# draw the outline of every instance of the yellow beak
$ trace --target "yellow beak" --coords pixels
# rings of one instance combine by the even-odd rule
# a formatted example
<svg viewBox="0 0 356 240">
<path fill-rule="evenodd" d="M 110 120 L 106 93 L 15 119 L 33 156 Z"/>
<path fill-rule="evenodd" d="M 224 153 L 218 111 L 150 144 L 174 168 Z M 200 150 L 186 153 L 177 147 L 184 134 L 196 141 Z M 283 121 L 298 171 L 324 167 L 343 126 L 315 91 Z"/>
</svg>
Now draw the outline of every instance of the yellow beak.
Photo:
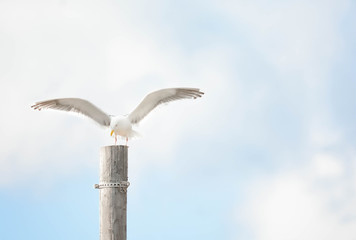
<svg viewBox="0 0 356 240">
<path fill-rule="evenodd" d="M 114 132 L 114 130 L 112 130 L 110 135 L 112 136 Z"/>
</svg>

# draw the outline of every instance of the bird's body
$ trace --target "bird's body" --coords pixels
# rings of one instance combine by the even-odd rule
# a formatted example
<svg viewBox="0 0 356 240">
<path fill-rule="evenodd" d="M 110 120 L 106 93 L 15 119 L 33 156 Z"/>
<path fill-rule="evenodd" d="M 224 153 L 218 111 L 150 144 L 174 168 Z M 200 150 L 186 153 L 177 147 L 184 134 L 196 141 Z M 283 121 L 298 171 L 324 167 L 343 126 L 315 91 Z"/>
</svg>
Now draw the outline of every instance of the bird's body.
<svg viewBox="0 0 356 240">
<path fill-rule="evenodd" d="M 127 140 L 139 135 L 133 128 L 133 126 L 129 119 L 126 117 L 120 117 L 114 116 L 116 117 L 112 117 L 111 122 L 110 128 L 112 131 L 111 130 L 111 135 L 115 134 L 115 139 L 117 135 L 122 137 L 126 139 L 127 142 Z"/>
<path fill-rule="evenodd" d="M 133 132 L 132 125 L 128 118 L 126 117 L 113 117 L 111 121 L 111 123 L 110 127 L 114 132 L 115 134 L 123 137 L 132 138 L 134 134 Z"/>
<path fill-rule="evenodd" d="M 204 93 L 195 88 L 169 88 L 167 89 L 162 89 L 148 94 L 136 108 L 128 115 L 124 117 L 110 116 L 100 109 L 88 101 L 80 98 L 64 98 L 48 100 L 39 102 L 32 106 L 31 107 L 38 110 L 46 109 L 47 108 L 66 111 L 77 112 L 87 116 L 102 126 L 107 127 L 111 129 L 111 135 L 115 135 L 115 145 L 117 140 L 117 135 L 125 138 L 127 143 L 128 139 L 132 138 L 139 135 L 133 128 L 133 125 L 138 123 L 150 112 L 157 106 L 163 103 L 181 99 L 185 99 L 201 97 Z"/>
</svg>

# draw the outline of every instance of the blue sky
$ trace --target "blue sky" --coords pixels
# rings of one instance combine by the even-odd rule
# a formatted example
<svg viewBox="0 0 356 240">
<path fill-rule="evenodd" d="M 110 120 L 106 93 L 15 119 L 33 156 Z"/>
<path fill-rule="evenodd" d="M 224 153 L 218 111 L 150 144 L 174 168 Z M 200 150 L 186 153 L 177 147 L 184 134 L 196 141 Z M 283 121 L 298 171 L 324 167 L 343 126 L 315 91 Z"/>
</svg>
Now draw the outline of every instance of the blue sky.
<svg viewBox="0 0 356 240">
<path fill-rule="evenodd" d="M 1 86 L 0 105 L 2 112 L 0 131 L 0 230 L 2 239 L 99 239 L 98 192 L 92 185 L 98 183 L 99 147 L 114 143 L 108 130 L 102 129 L 83 117 L 52 111 L 33 112 L 29 106 L 36 101 L 60 97 L 78 97 L 87 99 L 111 114 L 128 114 L 146 94 L 160 88 L 181 86 L 202 88 L 206 95 L 197 101 L 182 101 L 158 108 L 136 128 L 143 136 L 130 142 L 129 154 L 128 239 L 244 239 L 248 240 L 323 239 L 353 239 L 356 234 L 356 137 L 355 73 L 356 53 L 355 4 L 352 0 L 330 1 L 136 1 L 42 1 L 2 0 L 0 4 L 0 74 Z"/>
</svg>

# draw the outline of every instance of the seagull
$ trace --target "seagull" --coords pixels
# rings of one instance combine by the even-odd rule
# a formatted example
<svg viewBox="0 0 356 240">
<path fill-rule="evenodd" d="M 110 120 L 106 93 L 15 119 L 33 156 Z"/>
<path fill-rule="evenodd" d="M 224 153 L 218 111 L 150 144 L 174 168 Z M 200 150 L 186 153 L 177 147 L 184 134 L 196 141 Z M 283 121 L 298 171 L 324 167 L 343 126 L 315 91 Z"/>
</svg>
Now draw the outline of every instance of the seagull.
<svg viewBox="0 0 356 240">
<path fill-rule="evenodd" d="M 87 100 L 78 98 L 61 98 L 42 101 L 38 102 L 30 107 L 36 110 L 48 109 L 63 110 L 61 111 L 76 112 L 82 114 L 90 118 L 100 125 L 111 129 L 111 137 L 114 133 L 115 139 L 115 146 L 117 143 L 117 136 L 120 136 L 126 139 L 126 147 L 129 139 L 139 135 L 133 128 L 133 126 L 139 123 L 149 113 L 160 104 L 182 99 L 195 99 L 202 96 L 204 93 L 197 88 L 167 88 L 152 92 L 146 96 L 136 108 L 129 114 L 123 117 L 110 115 L 107 114 L 102 110 Z"/>
</svg>

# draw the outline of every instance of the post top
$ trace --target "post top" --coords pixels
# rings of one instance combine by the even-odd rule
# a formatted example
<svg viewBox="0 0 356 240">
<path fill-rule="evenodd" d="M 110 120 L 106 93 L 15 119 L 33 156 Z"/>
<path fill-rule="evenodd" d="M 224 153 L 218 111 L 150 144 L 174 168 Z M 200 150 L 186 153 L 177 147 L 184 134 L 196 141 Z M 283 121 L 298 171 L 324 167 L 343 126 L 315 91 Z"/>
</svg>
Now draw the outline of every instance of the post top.
<svg viewBox="0 0 356 240">
<path fill-rule="evenodd" d="M 106 146 L 102 146 L 102 148 L 110 147 L 111 148 L 127 148 L 130 146 L 124 145 L 108 145 Z"/>
</svg>

